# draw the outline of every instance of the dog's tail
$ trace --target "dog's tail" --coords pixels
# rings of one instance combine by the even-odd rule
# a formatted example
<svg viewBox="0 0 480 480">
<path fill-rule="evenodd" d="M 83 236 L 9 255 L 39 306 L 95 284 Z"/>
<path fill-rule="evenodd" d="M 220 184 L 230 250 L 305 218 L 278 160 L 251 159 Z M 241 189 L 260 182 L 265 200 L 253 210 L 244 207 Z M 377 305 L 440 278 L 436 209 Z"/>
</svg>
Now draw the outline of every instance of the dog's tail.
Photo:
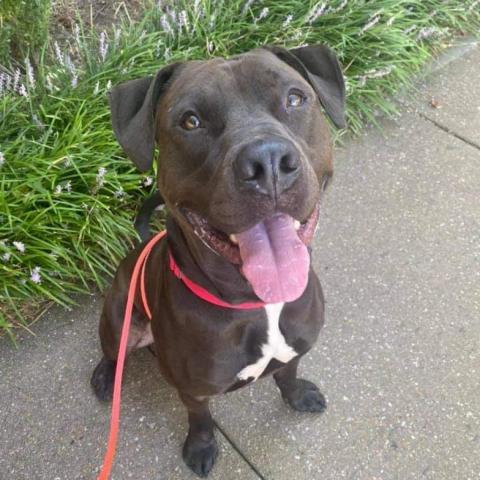
<svg viewBox="0 0 480 480">
<path fill-rule="evenodd" d="M 149 224 L 153 212 L 158 206 L 166 204 L 159 190 L 156 190 L 154 193 L 145 199 L 139 211 L 134 223 L 134 226 L 140 237 L 142 241 L 148 240 L 151 236 Z"/>
</svg>

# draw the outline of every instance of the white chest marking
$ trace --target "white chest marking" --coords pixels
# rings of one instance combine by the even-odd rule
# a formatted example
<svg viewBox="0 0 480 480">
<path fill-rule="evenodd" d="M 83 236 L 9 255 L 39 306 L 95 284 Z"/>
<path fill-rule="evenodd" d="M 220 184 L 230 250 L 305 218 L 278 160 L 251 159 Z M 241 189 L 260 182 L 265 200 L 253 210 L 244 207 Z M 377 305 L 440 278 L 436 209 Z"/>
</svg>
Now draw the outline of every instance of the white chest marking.
<svg viewBox="0 0 480 480">
<path fill-rule="evenodd" d="M 253 364 L 251 364 L 242 369 L 236 376 L 241 380 L 246 380 L 252 376 L 256 381 L 273 358 L 274 358 L 284 363 L 288 362 L 298 354 L 292 347 L 287 344 L 279 328 L 279 319 L 284 303 L 279 303 L 275 304 L 269 304 L 265 306 L 268 323 L 267 328 L 267 342 L 261 346 L 262 356 Z"/>
</svg>

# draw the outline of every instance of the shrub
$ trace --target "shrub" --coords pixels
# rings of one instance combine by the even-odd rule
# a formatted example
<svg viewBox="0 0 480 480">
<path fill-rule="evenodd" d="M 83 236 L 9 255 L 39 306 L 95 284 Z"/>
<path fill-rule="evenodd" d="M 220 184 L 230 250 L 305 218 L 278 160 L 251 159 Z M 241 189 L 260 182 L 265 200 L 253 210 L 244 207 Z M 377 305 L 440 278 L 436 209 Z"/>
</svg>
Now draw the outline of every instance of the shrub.
<svg viewBox="0 0 480 480">
<path fill-rule="evenodd" d="M 51 0 L 2 0 L 0 7 L 0 64 L 6 65 L 12 57 L 17 60 L 23 60 L 28 53 L 32 56 L 37 56 L 39 51 L 43 46 L 47 38 L 49 21 L 51 9 Z"/>
</svg>

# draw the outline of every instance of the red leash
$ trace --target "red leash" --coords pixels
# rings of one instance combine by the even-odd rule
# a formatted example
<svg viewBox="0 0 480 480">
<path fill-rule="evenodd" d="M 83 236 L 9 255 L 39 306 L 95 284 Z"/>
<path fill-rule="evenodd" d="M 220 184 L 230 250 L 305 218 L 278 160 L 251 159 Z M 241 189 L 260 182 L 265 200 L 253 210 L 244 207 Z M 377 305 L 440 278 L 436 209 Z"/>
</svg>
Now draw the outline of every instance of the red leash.
<svg viewBox="0 0 480 480">
<path fill-rule="evenodd" d="M 144 280 L 145 268 L 149 254 L 155 245 L 166 235 L 166 231 L 162 231 L 151 238 L 141 252 L 135 264 L 130 282 L 118 354 L 115 374 L 112 409 L 108 442 L 103 465 L 97 480 L 109 480 L 115 454 L 119 427 L 122 378 L 133 308 L 138 281 L 140 276 L 140 292 L 144 310 L 147 317 L 151 320 L 151 311 L 148 305 Z M 265 306 L 264 302 L 248 302 L 237 304 L 231 304 L 224 301 L 215 296 L 196 283 L 184 276 L 169 250 L 169 267 L 172 272 L 190 291 L 203 300 L 220 307 L 235 309 L 257 309 Z"/>
<path fill-rule="evenodd" d="M 140 272 L 146 258 L 154 246 L 166 233 L 164 230 L 152 238 L 146 245 L 140 254 L 135 264 L 130 283 L 127 300 L 116 367 L 110 428 L 108 443 L 101 472 L 98 477 L 98 480 L 108 480 L 109 478 L 115 454 L 119 425 L 121 394 L 121 388 L 128 336 L 129 333 L 137 283 Z"/>
</svg>

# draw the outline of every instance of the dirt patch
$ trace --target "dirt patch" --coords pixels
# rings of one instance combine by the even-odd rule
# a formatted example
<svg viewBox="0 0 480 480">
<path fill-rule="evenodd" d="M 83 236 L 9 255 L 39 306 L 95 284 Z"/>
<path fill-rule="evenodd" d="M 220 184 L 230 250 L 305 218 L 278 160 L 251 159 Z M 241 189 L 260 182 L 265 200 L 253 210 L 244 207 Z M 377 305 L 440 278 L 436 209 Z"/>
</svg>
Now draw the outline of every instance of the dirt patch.
<svg viewBox="0 0 480 480">
<path fill-rule="evenodd" d="M 52 3 L 52 12 L 50 32 L 56 38 L 65 38 L 70 36 L 74 25 L 79 17 L 86 28 L 93 28 L 98 31 L 104 30 L 108 30 L 114 25 L 119 24 L 123 18 L 129 18 L 132 20 L 136 20 L 140 18 L 145 8 L 145 0 L 54 0 Z"/>
</svg>

